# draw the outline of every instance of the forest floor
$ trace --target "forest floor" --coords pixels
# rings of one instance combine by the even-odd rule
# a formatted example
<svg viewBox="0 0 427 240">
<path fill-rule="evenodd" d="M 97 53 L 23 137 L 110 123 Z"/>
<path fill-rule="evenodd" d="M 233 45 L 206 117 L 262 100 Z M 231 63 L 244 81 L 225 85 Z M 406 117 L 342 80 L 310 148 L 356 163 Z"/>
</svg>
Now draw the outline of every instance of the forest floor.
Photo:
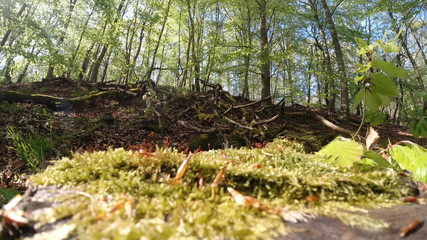
<svg viewBox="0 0 427 240">
<path fill-rule="evenodd" d="M 76 152 L 104 150 L 110 148 L 121 148 L 153 153 L 158 147 L 172 147 L 183 153 L 216 149 L 237 148 L 241 147 L 260 148 L 277 138 L 288 139 L 302 144 L 307 153 L 313 153 L 338 136 L 350 138 L 357 131 L 362 117 L 353 115 L 347 120 L 340 118 L 339 113 L 317 108 L 295 105 L 286 106 L 281 104 L 264 106 L 263 101 L 256 102 L 233 96 L 218 88 L 207 89 L 205 93 L 176 90 L 162 85 L 151 90 L 146 86 L 135 86 L 126 90 L 123 86 L 86 83 L 78 83 L 59 78 L 32 83 L 4 85 L 0 87 L 0 189 L 16 189 L 23 193 L 26 188 L 25 183 L 28 175 L 42 170 L 58 159 Z M 307 229 L 285 237 L 287 239 L 372 239 L 372 232 L 348 227 L 335 219 L 327 217 L 320 217 L 313 222 L 289 225 L 298 229 Z M 374 239 L 398 239 L 399 230 L 415 218 L 425 221 L 427 215 L 425 206 L 415 204 L 398 206 L 390 210 L 383 207 L 371 213 L 391 223 L 392 227 L 376 234 Z M 375 127 L 381 139 L 372 147 L 378 149 L 386 148 L 388 144 L 406 140 L 427 146 L 427 139 L 414 139 L 406 127 L 389 124 Z M 407 239 L 426 239 L 427 230 L 424 226 L 416 235 L 411 236 Z M 363 126 L 356 139 L 362 141 L 367 126 Z M 23 159 L 34 162 L 38 167 L 30 167 Z"/>
<path fill-rule="evenodd" d="M 296 141 L 303 144 L 307 152 L 315 152 L 339 135 L 350 138 L 349 133 L 355 133 L 361 121 L 360 116 L 352 115 L 349 120 L 341 119 L 338 113 L 300 105 L 285 106 L 281 105 L 263 106 L 262 101 L 252 102 L 240 97 L 235 97 L 219 89 L 211 89 L 204 93 L 177 90 L 161 86 L 150 92 L 145 86 L 128 90 L 116 85 L 77 83 L 61 78 L 21 84 L 0 85 L 0 159 L 1 187 L 23 189 L 26 175 L 35 172 L 26 164 L 22 163 L 10 131 L 17 133 L 34 148 L 42 149 L 45 160 L 40 162 L 40 169 L 46 167 L 53 160 L 69 155 L 73 152 L 103 150 L 109 148 L 142 149 L 153 152 L 157 146 L 169 146 L 184 152 L 233 147 L 261 147 L 278 137 Z M 426 147 L 426 139 L 414 139 L 406 127 L 388 124 L 375 127 L 381 137 L 375 148 L 385 148 L 389 142 L 394 143 L 407 139 Z M 53 97 L 53 105 L 46 104 L 34 96 Z M 320 120 L 329 120 L 337 129 L 332 129 Z M 6 96 L 5 92 L 18 92 L 24 96 Z M 366 131 L 365 125 L 360 132 L 362 136 Z M 74 100 L 87 99 L 75 104 Z M 101 94 L 114 91 L 114 94 Z"/>
</svg>

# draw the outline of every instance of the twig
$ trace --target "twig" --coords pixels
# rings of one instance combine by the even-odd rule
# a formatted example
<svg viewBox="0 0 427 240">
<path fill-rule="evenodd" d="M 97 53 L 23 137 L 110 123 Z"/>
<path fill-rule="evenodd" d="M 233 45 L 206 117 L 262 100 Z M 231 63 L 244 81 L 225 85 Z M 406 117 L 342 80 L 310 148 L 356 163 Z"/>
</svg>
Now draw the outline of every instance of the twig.
<svg viewBox="0 0 427 240">
<path fill-rule="evenodd" d="M 233 124 L 237 125 L 239 127 L 244 128 L 249 130 L 253 130 L 253 128 L 248 126 L 243 125 L 229 118 L 225 117 L 223 117 L 223 118 Z"/>
<path fill-rule="evenodd" d="M 329 121 L 320 115 L 319 114 L 315 114 L 315 117 L 321 121 L 324 124 L 328 127 L 336 131 L 347 134 L 351 136 L 353 135 L 352 131 L 348 130 L 336 125 L 333 123 Z"/>
<path fill-rule="evenodd" d="M 198 132 L 207 133 L 215 133 L 220 131 L 225 129 L 211 128 L 206 128 L 208 129 L 202 128 L 204 129 L 195 126 L 187 122 L 182 120 L 178 120 L 177 123 L 187 128 L 194 130 Z"/>
<path fill-rule="evenodd" d="M 236 109 L 243 108 L 255 105 L 268 100 L 272 97 L 270 96 L 267 97 L 258 101 L 245 104 L 233 106 L 226 110 L 222 115 L 224 115 L 233 109 Z"/>
<path fill-rule="evenodd" d="M 254 126 L 268 123 L 272 122 L 278 119 L 281 115 L 280 113 L 268 119 L 258 121 L 252 124 L 252 126 Z"/>
</svg>

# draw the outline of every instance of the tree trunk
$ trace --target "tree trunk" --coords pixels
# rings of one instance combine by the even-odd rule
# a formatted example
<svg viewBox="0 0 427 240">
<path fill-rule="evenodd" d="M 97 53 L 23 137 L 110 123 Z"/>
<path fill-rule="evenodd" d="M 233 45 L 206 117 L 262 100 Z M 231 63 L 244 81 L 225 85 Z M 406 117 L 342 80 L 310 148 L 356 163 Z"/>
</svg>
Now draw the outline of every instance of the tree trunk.
<svg viewBox="0 0 427 240">
<path fill-rule="evenodd" d="M 268 36 L 267 17 L 267 0 L 258 0 L 259 7 L 260 27 L 260 37 L 261 41 L 260 48 L 260 52 L 261 68 L 260 66 L 261 74 L 261 99 L 267 98 L 271 96 L 270 87 L 271 89 L 271 81 L 270 77 L 271 73 L 270 49 Z M 263 102 L 263 105 L 271 105 L 272 103 L 271 99 Z"/>
<path fill-rule="evenodd" d="M 76 5 L 77 0 L 70 0 L 69 10 L 66 22 L 65 21 L 64 31 L 60 36 L 58 40 L 56 45 L 56 49 L 54 53 L 54 55 L 57 55 L 59 51 L 59 49 L 65 39 L 65 36 L 71 19 L 72 13 L 74 9 L 75 3 Z M 53 72 L 54 74 L 54 63 L 50 62 L 49 65 L 46 76 L 47 79 L 53 78 L 54 77 Z"/>
<path fill-rule="evenodd" d="M 395 31 L 399 35 L 398 38 L 401 45 L 405 52 L 405 53 L 412 65 L 414 70 L 416 79 L 418 83 L 419 90 L 424 93 L 426 89 L 423 80 L 423 76 L 419 67 L 415 59 L 410 51 L 406 41 L 405 36 L 403 36 L 403 33 L 399 34 L 400 31 L 400 30 L 396 25 L 396 21 L 391 11 L 387 11 L 389 16 L 392 21 L 393 27 Z M 424 97 L 422 101 L 423 105 L 423 112 L 425 113 L 427 110 L 427 101 Z"/>
<path fill-rule="evenodd" d="M 162 24 L 162 25 L 159 36 L 154 49 L 153 56 L 150 66 L 146 74 L 145 80 L 149 81 L 150 79 L 151 81 L 151 76 L 155 66 L 156 61 L 156 57 L 158 50 L 159 49 L 162 37 L 163 36 L 166 25 L 167 20 L 169 16 L 170 7 L 171 7 L 172 0 L 168 0 L 166 10 Z"/>
<path fill-rule="evenodd" d="M 5 45 L 12 31 L 12 29 L 8 29 L 4 35 L 0 43 L 0 47 L 6 46 Z M 27 3 L 24 3 L 21 7 L 17 14 L 18 18 L 22 16 L 23 12 L 24 12 L 28 5 Z"/>
<path fill-rule="evenodd" d="M 104 58 L 108 49 L 108 44 L 104 45 L 103 46 L 101 52 L 96 60 L 93 65 L 93 67 L 90 78 L 89 80 L 92 82 L 96 82 L 98 78 L 99 70 L 99 69 Z M 121 0 L 116 13 L 116 16 L 113 22 L 113 27 L 115 27 L 115 26 L 118 21 L 120 16 L 126 0 Z"/>
<path fill-rule="evenodd" d="M 349 103 L 349 99 L 348 82 L 346 78 L 346 71 L 345 67 L 344 58 L 339 40 L 337 31 L 336 30 L 333 18 L 329 8 L 325 0 L 321 0 L 322 5 L 325 11 L 326 20 L 327 20 L 333 43 L 335 52 L 336 59 L 340 76 L 341 94 L 341 110 L 345 118 L 349 118 L 350 112 Z"/>
<path fill-rule="evenodd" d="M 93 9 L 92 10 L 85 22 L 82 32 L 80 36 L 78 44 L 73 53 L 71 58 L 70 65 L 70 69 L 68 69 L 67 76 L 67 78 L 71 79 L 72 68 L 74 67 L 74 62 L 80 49 L 80 48 L 82 41 L 87 29 L 89 21 L 94 12 Z"/>
<path fill-rule="evenodd" d="M 333 76 L 333 70 L 327 40 L 323 25 L 320 20 L 317 5 L 317 0 L 309 0 L 309 4 L 312 11 L 315 22 L 319 30 L 319 33 L 321 37 L 321 45 L 318 45 L 318 48 L 322 51 L 323 55 L 324 66 L 326 71 L 326 77 L 324 87 L 325 85 L 325 100 L 327 107 L 327 109 L 333 111 L 335 107 L 336 95 L 335 91 L 333 91 L 335 87 Z"/>
</svg>

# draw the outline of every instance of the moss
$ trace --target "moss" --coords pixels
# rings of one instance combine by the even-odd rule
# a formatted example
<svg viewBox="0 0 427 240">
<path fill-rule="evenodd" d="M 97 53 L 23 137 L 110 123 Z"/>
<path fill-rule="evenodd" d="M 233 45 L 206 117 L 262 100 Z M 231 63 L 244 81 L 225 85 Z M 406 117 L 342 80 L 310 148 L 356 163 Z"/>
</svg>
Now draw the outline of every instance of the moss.
<svg viewBox="0 0 427 240">
<path fill-rule="evenodd" d="M 229 140 L 229 145 L 235 147 L 241 147 L 246 145 L 245 141 L 242 135 L 240 134 L 234 133 L 227 135 L 228 142 Z"/>
<path fill-rule="evenodd" d="M 213 134 L 199 134 L 191 140 L 188 144 L 189 149 L 192 151 L 193 151 L 197 149 L 203 150 L 203 151 L 211 149 L 219 148 L 221 147 L 221 143 L 220 145 L 217 135 Z"/>
<path fill-rule="evenodd" d="M 378 207 L 396 204 L 399 198 L 407 194 L 409 190 L 396 173 L 389 171 L 376 171 L 358 172 L 350 169 L 331 166 L 318 156 L 305 154 L 303 146 L 284 140 L 276 140 L 262 149 L 233 149 L 209 151 L 194 154 L 180 185 L 168 185 L 168 179 L 173 178 L 186 156 L 172 149 L 159 149 L 153 154 L 143 154 L 119 149 L 90 153 L 75 154 L 69 158 L 64 158 L 46 169 L 43 173 L 31 176 L 30 182 L 35 185 L 54 185 L 77 188 L 93 196 L 91 207 L 83 209 L 78 205 L 68 210 L 74 213 L 70 224 L 75 224 L 74 234 L 80 239 L 164 239 L 168 238 L 183 239 L 217 238 L 222 239 L 272 239 L 291 232 L 281 218 L 255 209 L 238 206 L 224 188 L 231 187 L 249 196 L 256 197 L 266 205 L 279 209 L 289 209 L 336 217 L 349 225 L 370 228 L 379 228 L 386 227 L 385 223 L 357 213 L 363 207 Z M 216 198 L 211 198 L 209 185 L 198 186 L 201 175 L 208 184 L 213 181 L 219 170 L 227 164 L 223 183 L 220 184 Z M 319 196 L 319 201 L 313 202 L 308 200 L 308 196 Z M 58 218 L 65 215 L 58 213 Z M 82 196 L 74 196 L 81 200 Z M 208 139 L 207 135 L 202 139 Z"/>
</svg>

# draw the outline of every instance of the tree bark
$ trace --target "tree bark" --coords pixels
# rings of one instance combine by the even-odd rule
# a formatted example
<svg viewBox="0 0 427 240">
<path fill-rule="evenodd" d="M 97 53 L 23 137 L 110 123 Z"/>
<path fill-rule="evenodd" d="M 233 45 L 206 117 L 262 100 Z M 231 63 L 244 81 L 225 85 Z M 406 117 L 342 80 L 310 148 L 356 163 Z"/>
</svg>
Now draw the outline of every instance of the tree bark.
<svg viewBox="0 0 427 240">
<path fill-rule="evenodd" d="M 422 92 L 426 91 L 423 79 L 423 76 L 419 67 L 415 59 L 410 51 L 406 41 L 405 36 L 403 36 L 403 33 L 399 34 L 400 29 L 396 26 L 396 20 L 394 17 L 393 13 L 390 11 L 388 11 L 388 14 L 392 22 L 394 30 L 399 35 L 398 38 L 401 45 L 405 52 L 405 53 L 412 65 L 414 70 L 416 79 L 418 83 L 419 90 Z M 427 101 L 424 97 L 422 101 L 423 105 L 423 112 L 427 112 Z"/>
<path fill-rule="evenodd" d="M 104 58 L 108 49 L 108 44 L 104 44 L 102 48 L 101 52 L 97 58 L 93 65 L 93 68 L 91 73 L 90 80 L 92 82 L 96 82 L 98 78 L 99 70 L 99 69 Z M 121 15 L 122 10 L 124 6 L 124 4 L 126 0 L 121 0 L 116 13 L 116 16 L 113 22 L 113 27 L 115 27 L 114 25 L 117 23 Z"/>
<path fill-rule="evenodd" d="M 337 32 L 335 26 L 334 20 L 329 8 L 325 0 L 321 0 L 321 2 L 325 12 L 326 20 L 327 20 L 333 43 L 335 52 L 336 59 L 340 76 L 341 98 L 341 110 L 345 118 L 349 118 L 350 113 L 349 102 L 349 98 L 348 81 L 347 81 L 345 65 L 344 58 L 341 47 Z"/>
<path fill-rule="evenodd" d="M 324 66 L 326 71 L 325 88 L 325 100 L 327 107 L 327 109 L 333 111 L 335 107 L 336 95 L 334 90 L 335 86 L 333 77 L 333 70 L 327 40 L 323 25 L 320 20 L 317 5 L 318 4 L 317 0 L 309 0 L 309 5 L 313 14 L 314 19 L 319 31 L 321 38 L 321 44 L 317 47 L 322 51 L 323 55 Z"/>
<path fill-rule="evenodd" d="M 65 36 L 71 19 L 72 13 L 74 9 L 75 3 L 76 5 L 77 0 L 70 0 L 69 10 L 66 22 L 65 21 L 64 31 L 65 32 L 61 33 L 59 39 L 57 40 L 56 49 L 54 52 L 54 55 L 57 55 L 59 51 L 59 47 L 60 47 L 65 39 Z M 47 79 L 55 77 L 54 76 L 54 69 L 55 67 L 53 63 L 51 62 L 50 61 L 46 76 Z"/>
<path fill-rule="evenodd" d="M 4 35 L 0 43 L 0 47 L 6 46 L 5 45 L 12 31 L 12 29 L 8 29 Z M 28 6 L 27 2 L 26 4 L 25 2 L 21 7 L 17 14 L 18 18 L 22 16 L 23 13 Z"/>
<path fill-rule="evenodd" d="M 156 45 L 154 49 L 153 56 L 150 66 L 146 74 L 145 80 L 147 81 L 151 80 L 151 76 L 155 66 L 156 61 L 156 57 L 158 50 L 159 49 L 162 37 L 163 36 L 166 25 L 167 20 L 169 16 L 170 7 L 171 7 L 172 0 L 168 0 L 166 10 L 162 24 L 162 25 Z"/>
<path fill-rule="evenodd" d="M 260 66 L 261 74 L 261 99 L 267 98 L 271 96 L 270 87 L 271 89 L 271 72 L 270 49 L 268 36 L 267 17 L 267 0 L 259 0 L 258 3 L 259 7 L 260 29 L 260 37 L 261 41 L 260 48 L 260 52 L 261 68 Z M 271 99 L 262 103 L 265 105 L 271 105 L 272 103 Z"/>
</svg>

